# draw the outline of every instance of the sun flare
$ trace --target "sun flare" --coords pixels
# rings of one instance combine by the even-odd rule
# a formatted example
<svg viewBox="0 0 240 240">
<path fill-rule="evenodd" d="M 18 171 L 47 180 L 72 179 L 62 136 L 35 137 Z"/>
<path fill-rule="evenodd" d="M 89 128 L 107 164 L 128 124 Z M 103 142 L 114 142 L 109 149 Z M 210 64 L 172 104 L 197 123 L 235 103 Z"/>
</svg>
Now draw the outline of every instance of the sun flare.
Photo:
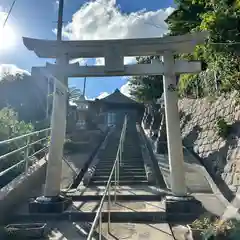
<svg viewBox="0 0 240 240">
<path fill-rule="evenodd" d="M 15 34 L 14 29 L 9 26 L 5 26 L 5 28 L 1 29 L 0 30 L 0 49 L 2 50 L 6 50 L 12 47 L 13 45 L 14 47 L 16 35 Z"/>
</svg>

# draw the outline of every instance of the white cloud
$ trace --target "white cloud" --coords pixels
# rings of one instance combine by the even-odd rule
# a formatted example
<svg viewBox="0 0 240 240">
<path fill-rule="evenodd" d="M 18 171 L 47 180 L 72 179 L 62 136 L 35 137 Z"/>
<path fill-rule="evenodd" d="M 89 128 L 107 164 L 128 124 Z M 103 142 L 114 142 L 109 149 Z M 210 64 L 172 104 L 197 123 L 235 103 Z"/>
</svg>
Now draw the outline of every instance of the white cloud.
<svg viewBox="0 0 240 240">
<path fill-rule="evenodd" d="M 72 21 L 64 27 L 64 36 L 72 40 L 86 40 L 109 39 L 139 38 L 152 37 L 160 37 L 168 31 L 167 25 L 164 21 L 167 17 L 174 9 L 170 7 L 166 9 L 160 9 L 156 11 L 147 11 L 143 10 L 138 12 L 134 12 L 127 14 L 121 12 L 116 4 L 116 0 L 100 0 L 96 1 L 92 1 L 84 4 L 72 17 Z"/>
<path fill-rule="evenodd" d="M 83 66 L 86 65 L 87 61 L 87 59 L 79 58 L 75 59 L 73 59 L 69 61 L 70 64 L 79 63 L 79 65 Z"/>
<path fill-rule="evenodd" d="M 100 94 L 98 97 L 95 98 L 101 99 L 106 97 L 111 94 L 107 93 L 109 92 L 103 92 L 101 93 Z"/>
<path fill-rule="evenodd" d="M 124 64 L 127 65 L 133 64 L 137 62 L 136 59 L 136 57 L 124 57 Z"/>
<path fill-rule="evenodd" d="M 27 71 L 23 69 L 18 68 L 16 65 L 10 64 L 1 64 L 0 67 L 0 78 L 4 77 L 6 75 L 12 75 L 14 76 L 18 74 L 23 75 L 29 75 L 31 74 Z"/>
<path fill-rule="evenodd" d="M 170 7 L 166 9 L 161 9 L 154 11 L 148 11 L 144 10 L 127 14 L 121 12 L 115 1 L 117 0 L 99 0 L 85 3 L 72 17 L 72 21 L 64 27 L 63 36 L 71 40 L 87 40 L 110 39 L 142 38 L 155 37 L 160 37 L 168 32 L 167 24 L 164 21 L 174 9 Z M 124 57 L 124 64 L 132 64 L 136 62 L 135 57 Z M 96 65 L 104 65 L 104 58 L 98 58 L 96 61 Z"/>
<path fill-rule="evenodd" d="M 55 0 L 53 3 L 54 11 L 58 11 L 59 5 L 59 0 Z"/>
<path fill-rule="evenodd" d="M 92 101 L 96 99 L 94 98 L 93 98 L 85 96 L 86 100 Z"/>
<path fill-rule="evenodd" d="M 103 58 L 96 58 L 96 64 L 97 66 L 101 66 L 105 64 L 105 59 Z"/>
<path fill-rule="evenodd" d="M 111 39 L 143 38 L 156 37 L 160 37 L 168 32 L 168 28 L 164 20 L 173 12 L 174 8 L 170 7 L 165 9 L 161 9 L 154 11 L 148 11 L 144 10 L 127 14 L 122 12 L 116 3 L 116 0 L 99 0 L 95 1 L 90 1 L 81 6 L 81 7 L 73 16 L 71 22 L 64 27 L 63 32 L 64 37 L 73 40 L 88 40 Z M 121 87 L 120 91 L 125 95 L 130 96 L 129 90 L 130 88 L 128 82 Z M 133 57 L 124 57 L 124 64 L 132 64 L 137 60 Z M 95 60 L 95 65 L 104 65 L 104 58 L 99 58 Z M 106 92 L 102 92 L 98 98 L 103 98 L 110 94 Z"/>
<path fill-rule="evenodd" d="M 132 98 L 130 97 L 132 97 L 130 94 L 130 90 L 131 88 L 129 82 L 127 82 L 120 88 L 120 92 L 128 97 Z"/>
</svg>

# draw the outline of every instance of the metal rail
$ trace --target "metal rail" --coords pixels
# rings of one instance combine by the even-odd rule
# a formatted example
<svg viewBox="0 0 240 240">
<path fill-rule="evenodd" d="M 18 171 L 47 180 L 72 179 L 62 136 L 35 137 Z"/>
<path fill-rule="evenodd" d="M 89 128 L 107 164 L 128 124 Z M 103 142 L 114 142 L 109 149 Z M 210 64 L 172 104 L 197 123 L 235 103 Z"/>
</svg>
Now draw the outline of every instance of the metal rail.
<svg viewBox="0 0 240 240">
<path fill-rule="evenodd" d="M 102 238 L 102 216 L 103 206 L 106 198 L 108 195 L 108 203 L 107 207 L 108 211 L 108 232 L 110 232 L 111 213 L 110 209 L 111 203 L 111 188 L 112 178 L 114 174 L 114 202 L 116 202 L 117 198 L 117 188 L 119 185 L 119 168 L 121 164 L 123 148 L 123 144 L 125 139 L 127 123 L 127 116 L 125 116 L 125 117 L 122 129 L 118 148 L 116 158 L 115 160 L 105 188 L 105 190 L 99 206 L 91 228 L 89 233 L 88 236 L 87 240 L 92 240 L 96 229 L 98 224 L 99 232 L 99 238 L 97 239 L 101 240 Z"/>
<path fill-rule="evenodd" d="M 47 150 L 48 141 L 50 133 L 51 128 L 47 128 L 42 130 L 33 132 L 26 134 L 10 139 L 4 140 L 5 141 L 0 141 L 0 146 L 9 144 L 19 140 L 25 140 L 26 138 L 26 143 L 25 145 L 10 152 L 0 156 L 0 161 L 2 161 L 8 157 L 19 152 L 24 151 L 24 159 L 15 164 L 0 172 L 0 177 L 1 177 L 16 168 L 25 163 L 25 174 L 27 174 L 29 166 L 32 162 L 33 160 L 32 159 L 35 155 Z M 31 155 L 30 154 L 30 148 L 35 145 L 35 144 L 44 142 L 45 141 L 44 147 L 35 152 Z M 37 136 L 42 133 L 46 136 L 35 141 L 31 142 L 31 137 L 36 136 Z"/>
</svg>

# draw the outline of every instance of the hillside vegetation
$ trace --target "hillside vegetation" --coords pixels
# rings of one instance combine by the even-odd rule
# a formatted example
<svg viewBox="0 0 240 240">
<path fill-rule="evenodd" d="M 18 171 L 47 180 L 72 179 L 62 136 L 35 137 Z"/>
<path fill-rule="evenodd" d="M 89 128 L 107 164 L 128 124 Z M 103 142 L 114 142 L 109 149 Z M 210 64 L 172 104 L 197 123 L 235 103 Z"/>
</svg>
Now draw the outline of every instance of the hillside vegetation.
<svg viewBox="0 0 240 240">
<path fill-rule="evenodd" d="M 210 35 L 205 44 L 197 46 L 195 50 L 192 54 L 184 54 L 176 57 L 189 60 L 202 60 L 205 70 L 199 74 L 185 74 L 180 76 L 178 87 L 179 97 L 201 98 L 207 96 L 217 95 L 223 93 L 230 92 L 234 90 L 240 90 L 240 13 L 240 0 L 175 0 L 176 10 L 166 19 L 169 29 L 169 35 L 180 35 L 193 32 L 208 30 Z M 132 95 L 140 101 L 146 100 L 154 101 L 162 92 L 162 86 L 156 82 L 158 77 L 137 77 L 129 79 L 132 87 Z M 137 62 L 148 61 L 148 58 L 142 58 Z"/>
</svg>

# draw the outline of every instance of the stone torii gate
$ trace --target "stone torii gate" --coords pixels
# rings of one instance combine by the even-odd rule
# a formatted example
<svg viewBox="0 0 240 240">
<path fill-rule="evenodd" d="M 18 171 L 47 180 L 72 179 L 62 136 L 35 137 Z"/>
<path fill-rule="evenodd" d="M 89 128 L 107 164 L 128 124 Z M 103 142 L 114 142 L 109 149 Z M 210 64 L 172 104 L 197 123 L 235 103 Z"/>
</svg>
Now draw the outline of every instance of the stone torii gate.
<svg viewBox="0 0 240 240">
<path fill-rule="evenodd" d="M 165 108 L 169 158 L 171 177 L 171 186 L 174 198 L 168 199 L 169 203 L 182 201 L 182 199 L 186 200 L 187 193 L 186 188 L 182 143 L 178 110 L 178 98 L 176 90 L 176 75 L 187 73 L 196 73 L 201 71 L 201 63 L 197 61 L 189 62 L 187 61 L 174 59 L 174 54 L 188 53 L 192 53 L 197 44 L 202 44 L 208 35 L 206 32 L 200 32 L 179 36 L 168 36 L 160 38 L 129 39 L 119 40 L 68 41 L 57 41 L 23 38 L 24 45 L 31 51 L 34 51 L 37 56 L 41 58 L 55 58 L 58 64 L 48 64 L 44 67 L 33 67 L 32 71 L 38 70 L 47 71 L 58 79 L 62 83 L 67 84 L 66 78 L 71 77 L 92 77 L 115 76 L 159 75 L 163 75 Z M 62 168 L 62 156 L 66 125 L 66 101 L 61 100 L 67 96 L 63 90 L 61 95 L 57 95 L 53 111 L 51 140 L 45 189 L 44 196 L 52 199 L 52 203 L 60 193 L 60 184 Z M 144 64 L 124 65 L 124 56 L 162 56 L 162 61 L 158 60 L 154 60 L 149 64 Z M 76 58 L 99 58 L 101 57 L 105 58 L 105 66 L 79 66 L 79 64 L 69 64 L 70 60 Z M 58 114 L 61 110 L 64 114 Z"/>
</svg>

